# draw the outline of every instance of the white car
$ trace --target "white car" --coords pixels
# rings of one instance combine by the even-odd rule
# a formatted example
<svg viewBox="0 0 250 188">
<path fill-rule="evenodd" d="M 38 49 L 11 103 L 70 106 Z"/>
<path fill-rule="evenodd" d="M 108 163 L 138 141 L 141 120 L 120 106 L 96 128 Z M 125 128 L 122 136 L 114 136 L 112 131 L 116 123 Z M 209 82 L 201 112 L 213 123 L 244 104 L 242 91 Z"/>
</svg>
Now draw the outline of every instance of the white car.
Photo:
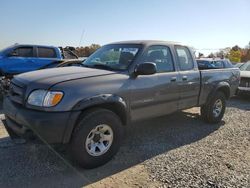
<svg viewBox="0 0 250 188">
<path fill-rule="evenodd" d="M 240 69 L 240 75 L 241 79 L 240 84 L 238 88 L 238 94 L 249 94 L 250 96 L 250 61 L 248 61 L 248 62 L 241 66 Z"/>
</svg>

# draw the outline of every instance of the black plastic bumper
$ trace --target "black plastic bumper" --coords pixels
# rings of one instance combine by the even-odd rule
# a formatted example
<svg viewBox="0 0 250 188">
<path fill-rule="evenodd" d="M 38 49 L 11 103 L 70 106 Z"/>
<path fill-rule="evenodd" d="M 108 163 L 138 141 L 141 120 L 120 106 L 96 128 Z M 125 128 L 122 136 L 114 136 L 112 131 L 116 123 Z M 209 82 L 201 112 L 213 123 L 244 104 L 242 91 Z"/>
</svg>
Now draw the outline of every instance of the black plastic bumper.
<svg viewBox="0 0 250 188">
<path fill-rule="evenodd" d="M 238 87 L 237 94 L 248 95 L 250 95 L 250 87 Z"/>
<path fill-rule="evenodd" d="M 20 136 L 24 136 L 26 133 L 31 131 L 42 140 L 52 144 L 59 143 L 67 143 L 70 139 L 71 134 L 74 127 L 74 123 L 75 123 L 80 112 L 46 112 L 27 109 L 22 106 L 14 103 L 7 97 L 4 98 L 3 107 L 4 113 L 6 117 L 5 125 L 15 133 Z"/>
</svg>

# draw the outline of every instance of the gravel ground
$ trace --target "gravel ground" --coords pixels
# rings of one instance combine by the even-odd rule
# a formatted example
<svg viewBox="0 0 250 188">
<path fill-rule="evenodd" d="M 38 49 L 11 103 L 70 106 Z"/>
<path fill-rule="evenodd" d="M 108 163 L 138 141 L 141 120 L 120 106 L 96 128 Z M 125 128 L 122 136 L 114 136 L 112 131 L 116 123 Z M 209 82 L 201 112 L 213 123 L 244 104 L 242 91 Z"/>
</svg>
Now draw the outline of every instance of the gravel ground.
<svg viewBox="0 0 250 188">
<path fill-rule="evenodd" d="M 200 120 L 198 113 L 198 107 L 164 117 L 154 119 L 136 123 L 137 125 L 127 128 L 126 135 L 122 146 L 119 152 L 112 161 L 101 167 L 90 170 L 85 170 L 80 168 L 65 155 L 59 155 L 50 148 L 43 144 L 36 143 L 14 144 L 10 141 L 1 124 L 0 127 L 0 187 L 81 187 L 85 186 L 94 187 L 246 187 L 250 187 L 250 103 L 249 100 L 232 99 L 229 103 L 223 122 L 216 125 L 209 125 Z"/>
<path fill-rule="evenodd" d="M 150 171 L 152 179 L 160 181 L 167 187 L 221 187 L 250 187 L 250 103 L 247 101 L 241 101 L 231 100 L 224 119 L 224 123 L 218 126 L 216 131 L 215 131 L 196 142 L 177 148 L 145 162 L 146 167 Z M 174 131 L 177 135 L 181 140 L 187 139 L 186 133 L 182 134 Z M 196 124 L 205 129 L 212 125 L 207 125 L 201 122 Z M 187 121 L 186 127 L 190 127 L 194 126 L 192 121 Z M 197 134 L 193 131 L 195 137 Z"/>
</svg>

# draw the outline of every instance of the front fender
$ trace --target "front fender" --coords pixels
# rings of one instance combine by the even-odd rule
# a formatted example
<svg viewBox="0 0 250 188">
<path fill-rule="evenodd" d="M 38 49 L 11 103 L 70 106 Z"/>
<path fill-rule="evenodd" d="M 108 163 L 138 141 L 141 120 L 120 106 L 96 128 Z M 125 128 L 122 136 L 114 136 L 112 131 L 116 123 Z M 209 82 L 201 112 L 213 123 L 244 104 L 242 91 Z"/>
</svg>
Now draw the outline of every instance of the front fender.
<svg viewBox="0 0 250 188">
<path fill-rule="evenodd" d="M 72 110 L 83 110 L 92 106 L 100 105 L 108 103 L 115 103 L 121 106 L 126 112 L 127 110 L 127 106 L 125 100 L 123 99 L 119 96 L 112 94 L 100 94 L 102 95 L 93 96 L 82 100 L 75 105 Z"/>
</svg>

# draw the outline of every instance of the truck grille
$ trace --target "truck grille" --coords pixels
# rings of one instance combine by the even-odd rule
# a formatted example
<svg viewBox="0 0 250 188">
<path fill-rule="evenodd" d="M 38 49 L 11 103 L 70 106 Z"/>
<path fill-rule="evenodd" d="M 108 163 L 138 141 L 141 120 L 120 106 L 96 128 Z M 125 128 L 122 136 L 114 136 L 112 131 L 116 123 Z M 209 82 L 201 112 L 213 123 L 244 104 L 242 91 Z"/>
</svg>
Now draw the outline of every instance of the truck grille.
<svg viewBox="0 0 250 188">
<path fill-rule="evenodd" d="M 240 85 L 240 87 L 250 87 L 250 79 L 248 78 L 241 78 Z"/>
<path fill-rule="evenodd" d="M 10 84 L 9 90 L 9 94 L 10 100 L 19 104 L 23 104 L 25 90 L 23 86 L 22 85 L 15 82 L 14 79 L 13 79 Z"/>
</svg>

